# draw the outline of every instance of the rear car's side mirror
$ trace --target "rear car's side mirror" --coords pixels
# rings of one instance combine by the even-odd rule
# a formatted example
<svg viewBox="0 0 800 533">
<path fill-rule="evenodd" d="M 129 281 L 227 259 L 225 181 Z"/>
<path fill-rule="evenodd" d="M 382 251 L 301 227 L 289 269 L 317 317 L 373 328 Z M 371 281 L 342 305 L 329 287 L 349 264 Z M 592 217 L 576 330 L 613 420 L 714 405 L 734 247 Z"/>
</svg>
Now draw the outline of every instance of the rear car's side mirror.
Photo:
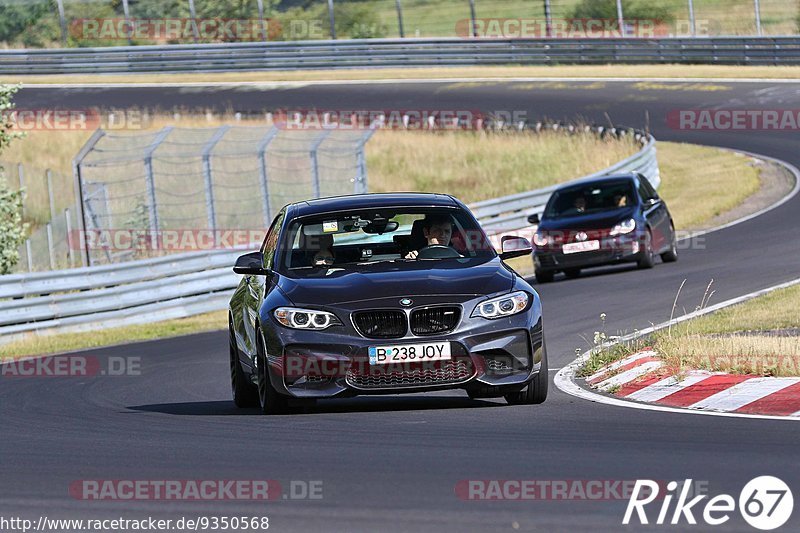
<svg viewBox="0 0 800 533">
<path fill-rule="evenodd" d="M 503 236 L 501 243 L 501 250 L 500 259 L 505 260 L 528 255 L 532 253 L 532 245 L 528 240 L 522 237 L 514 236 Z"/>
<path fill-rule="evenodd" d="M 261 252 L 257 251 L 240 256 L 237 260 L 233 270 L 236 274 L 251 275 L 268 275 L 271 271 L 263 267 L 263 256 Z"/>
<path fill-rule="evenodd" d="M 538 224 L 540 223 L 540 219 L 539 214 L 534 213 L 536 214 L 529 215 L 527 218 L 528 223 L 533 224 Z"/>
</svg>

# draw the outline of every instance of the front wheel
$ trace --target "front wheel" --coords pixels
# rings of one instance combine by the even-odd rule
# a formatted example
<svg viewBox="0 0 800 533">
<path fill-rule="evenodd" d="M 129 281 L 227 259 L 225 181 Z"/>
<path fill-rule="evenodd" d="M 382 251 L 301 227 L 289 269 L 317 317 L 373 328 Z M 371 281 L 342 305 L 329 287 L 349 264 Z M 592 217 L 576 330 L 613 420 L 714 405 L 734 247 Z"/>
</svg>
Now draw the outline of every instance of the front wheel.
<svg viewBox="0 0 800 533">
<path fill-rule="evenodd" d="M 288 401 L 286 397 L 278 393 L 272 385 L 270 379 L 267 367 L 263 337 L 259 332 L 257 347 L 257 368 L 258 394 L 259 406 L 262 414 L 272 415 L 285 413 L 288 409 Z"/>
<path fill-rule="evenodd" d="M 548 393 L 548 385 L 549 381 L 547 355 L 545 347 L 543 342 L 542 349 L 542 359 L 539 372 L 527 387 L 521 391 L 504 396 L 508 404 L 513 405 L 521 405 L 540 404 L 546 401 Z"/>
</svg>

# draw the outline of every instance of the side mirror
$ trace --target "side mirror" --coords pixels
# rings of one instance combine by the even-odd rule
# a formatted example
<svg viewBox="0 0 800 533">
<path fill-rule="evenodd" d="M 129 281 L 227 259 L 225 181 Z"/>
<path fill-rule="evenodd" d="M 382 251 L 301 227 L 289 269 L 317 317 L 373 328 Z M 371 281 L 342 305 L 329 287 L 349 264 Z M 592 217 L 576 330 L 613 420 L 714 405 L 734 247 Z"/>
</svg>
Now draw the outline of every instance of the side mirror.
<svg viewBox="0 0 800 533">
<path fill-rule="evenodd" d="M 254 252 L 243 255 L 238 258 L 234 267 L 233 266 L 233 271 L 238 274 L 249 275 L 267 275 L 271 273 L 271 270 L 263 268 L 263 254 L 259 251 Z"/>
<path fill-rule="evenodd" d="M 528 224 L 529 223 L 533 225 L 538 225 L 540 222 L 540 218 L 539 214 L 532 214 L 527 217 Z"/>
<path fill-rule="evenodd" d="M 501 250 L 500 259 L 505 260 L 525 256 L 532 253 L 532 245 L 528 240 L 522 237 L 514 236 L 503 236 L 501 243 Z"/>
</svg>

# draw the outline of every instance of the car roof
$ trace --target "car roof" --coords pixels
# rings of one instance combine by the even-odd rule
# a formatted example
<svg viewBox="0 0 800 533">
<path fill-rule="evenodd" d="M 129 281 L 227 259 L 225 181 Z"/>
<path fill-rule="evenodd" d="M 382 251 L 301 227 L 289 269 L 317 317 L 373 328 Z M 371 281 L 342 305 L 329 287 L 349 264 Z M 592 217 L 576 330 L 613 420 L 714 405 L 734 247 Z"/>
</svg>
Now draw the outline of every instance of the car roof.
<svg viewBox="0 0 800 533">
<path fill-rule="evenodd" d="M 289 206 L 293 212 L 293 217 L 298 217 L 325 213 L 329 212 L 355 210 L 373 208 L 396 207 L 459 207 L 459 203 L 452 197 L 448 195 L 433 193 L 370 193 L 364 194 L 329 197 L 298 202 Z"/>
<path fill-rule="evenodd" d="M 622 173 L 620 174 L 614 174 L 605 176 L 584 178 L 568 182 L 557 188 L 556 190 L 571 188 L 574 186 L 597 184 L 613 181 L 618 181 L 623 179 L 627 179 L 637 181 L 639 176 L 635 173 Z"/>
</svg>

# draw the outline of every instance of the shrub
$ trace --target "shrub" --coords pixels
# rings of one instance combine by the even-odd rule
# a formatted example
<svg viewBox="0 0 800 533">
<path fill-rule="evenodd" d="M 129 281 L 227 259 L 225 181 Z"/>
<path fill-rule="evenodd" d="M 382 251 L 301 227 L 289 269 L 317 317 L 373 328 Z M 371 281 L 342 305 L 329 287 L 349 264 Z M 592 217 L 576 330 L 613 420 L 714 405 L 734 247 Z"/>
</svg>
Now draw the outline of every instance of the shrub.
<svg viewBox="0 0 800 533">
<path fill-rule="evenodd" d="M 12 191 L 7 184 L 0 167 L 0 274 L 6 274 L 12 271 L 19 260 L 18 249 L 24 241 L 27 228 L 22 221 L 22 191 Z M 0 85 L 0 153 L 18 135 L 11 132 L 12 124 L 7 114 L 13 107 L 11 100 L 18 87 Z"/>
</svg>

